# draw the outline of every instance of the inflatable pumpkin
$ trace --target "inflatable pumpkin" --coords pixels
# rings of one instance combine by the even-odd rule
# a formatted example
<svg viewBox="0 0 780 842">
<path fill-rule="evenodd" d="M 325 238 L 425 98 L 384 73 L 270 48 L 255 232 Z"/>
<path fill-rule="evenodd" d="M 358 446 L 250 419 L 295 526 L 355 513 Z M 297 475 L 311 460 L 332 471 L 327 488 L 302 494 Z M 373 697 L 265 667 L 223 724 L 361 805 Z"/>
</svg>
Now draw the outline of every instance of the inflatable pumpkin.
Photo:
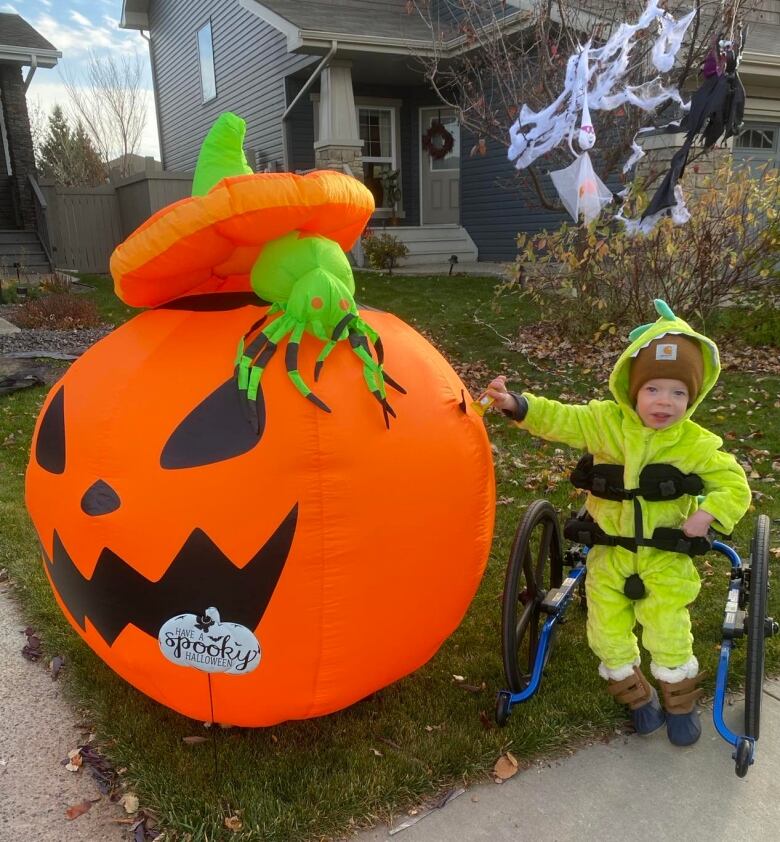
<svg viewBox="0 0 780 842">
<path fill-rule="evenodd" d="M 334 173 L 317 173 L 314 200 L 298 210 L 292 231 L 273 231 L 275 240 L 291 236 L 305 271 L 309 310 L 285 300 L 270 305 L 251 293 L 259 264 L 267 281 L 286 258 L 258 264 L 266 245 L 234 224 L 230 236 L 243 236 L 232 257 L 214 239 L 227 237 L 218 214 L 202 256 L 160 263 L 159 254 L 175 247 L 159 230 L 186 232 L 176 214 L 196 217 L 218 192 L 230 194 L 236 175 L 162 212 L 136 232 L 114 257 L 116 287 L 157 297 L 159 306 L 140 314 L 89 349 L 52 389 L 36 426 L 27 476 L 27 504 L 40 539 L 44 565 L 59 604 L 73 627 L 107 664 L 142 692 L 189 717 L 255 726 L 325 714 L 347 706 L 417 668 L 429 659 L 461 620 L 480 581 L 492 539 L 494 489 L 489 442 L 462 383 L 440 354 L 414 330 L 390 314 L 358 307 L 334 280 L 333 308 L 342 310 L 342 327 L 325 332 L 322 276 L 342 272 L 341 257 L 315 242 L 338 227 L 331 211 L 317 220 L 317 208 L 348 196 L 340 205 L 340 229 L 353 232 L 339 244 L 347 248 L 371 212 L 366 190 L 353 179 Z M 253 176 L 258 204 L 307 197 L 304 177 Z M 191 647 L 189 667 L 172 660 L 161 639 L 186 615 L 197 619 L 196 639 L 178 638 L 177 649 Z M 283 319 L 302 314 L 305 328 L 286 330 L 285 360 L 266 352 L 284 338 L 268 330 Z M 219 667 L 244 630 L 259 646 L 227 671 Z M 217 253 L 232 272 L 201 277 L 208 257 Z M 318 372 L 316 400 L 307 399 L 293 372 L 305 380 Z M 378 391 L 384 382 L 394 387 L 392 408 Z M 189 281 L 172 271 L 177 262 Z"/>
</svg>

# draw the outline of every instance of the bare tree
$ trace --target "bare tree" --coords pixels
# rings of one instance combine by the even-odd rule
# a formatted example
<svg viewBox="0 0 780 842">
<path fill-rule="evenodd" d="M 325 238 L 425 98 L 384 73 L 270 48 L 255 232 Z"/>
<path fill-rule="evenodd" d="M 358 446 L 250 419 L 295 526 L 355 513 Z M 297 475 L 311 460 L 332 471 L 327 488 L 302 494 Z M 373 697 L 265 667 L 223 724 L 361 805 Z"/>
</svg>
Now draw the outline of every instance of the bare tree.
<svg viewBox="0 0 780 842">
<path fill-rule="evenodd" d="M 36 165 L 39 166 L 42 147 L 45 141 L 47 130 L 48 119 L 45 111 L 39 100 L 33 99 L 28 102 L 27 107 L 30 127 L 31 137 Z"/>
<path fill-rule="evenodd" d="M 536 112 L 553 102 L 561 91 L 568 57 L 589 38 L 596 46 L 604 43 L 617 25 L 638 20 L 648 0 L 526 0 L 509 4 L 504 0 L 408 0 L 407 13 L 420 15 L 431 33 L 431 55 L 419 57 L 427 79 L 443 104 L 456 109 L 462 126 L 478 140 L 471 154 L 484 154 L 488 140 L 509 147 L 509 129 L 524 103 Z M 732 26 L 747 4 L 744 0 L 694 0 L 699 13 L 690 28 L 668 82 L 682 90 L 687 83 L 695 85 L 697 72 L 717 33 Z M 600 175 L 605 179 L 618 170 L 629 155 L 636 130 L 652 122 L 652 116 L 632 106 L 609 112 L 591 112 L 601 141 L 596 149 Z M 558 211 L 563 206 L 545 190 L 540 174 L 569 162 L 568 152 L 559 148 L 517 174 L 534 189 L 542 207 Z M 650 56 L 655 32 L 648 29 L 639 34 L 626 76 L 626 84 L 638 84 L 650 75 Z M 668 2 L 670 12 L 683 6 L 682 2 Z"/>
<path fill-rule="evenodd" d="M 67 70 L 63 71 L 64 82 L 75 117 L 82 122 L 106 165 L 115 158 L 120 158 L 119 169 L 122 176 L 129 174 L 129 156 L 137 152 L 147 116 L 147 107 L 142 83 L 144 74 L 143 58 L 140 54 L 99 56 L 91 52 L 84 78 L 80 77 Z"/>
</svg>

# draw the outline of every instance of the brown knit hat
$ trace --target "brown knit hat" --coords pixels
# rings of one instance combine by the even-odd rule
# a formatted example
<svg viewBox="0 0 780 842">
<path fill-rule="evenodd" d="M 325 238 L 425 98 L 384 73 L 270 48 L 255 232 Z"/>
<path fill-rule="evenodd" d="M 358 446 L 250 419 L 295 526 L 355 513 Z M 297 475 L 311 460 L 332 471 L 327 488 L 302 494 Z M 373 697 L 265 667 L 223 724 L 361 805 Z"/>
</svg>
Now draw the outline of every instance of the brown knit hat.
<svg viewBox="0 0 780 842">
<path fill-rule="evenodd" d="M 632 403 L 636 402 L 636 395 L 643 384 L 652 379 L 676 379 L 682 381 L 687 386 L 690 404 L 695 400 L 701 387 L 703 376 L 703 357 L 699 342 L 691 337 L 675 334 L 666 334 L 658 337 L 641 350 L 632 361 L 629 376 L 629 396 Z"/>
</svg>

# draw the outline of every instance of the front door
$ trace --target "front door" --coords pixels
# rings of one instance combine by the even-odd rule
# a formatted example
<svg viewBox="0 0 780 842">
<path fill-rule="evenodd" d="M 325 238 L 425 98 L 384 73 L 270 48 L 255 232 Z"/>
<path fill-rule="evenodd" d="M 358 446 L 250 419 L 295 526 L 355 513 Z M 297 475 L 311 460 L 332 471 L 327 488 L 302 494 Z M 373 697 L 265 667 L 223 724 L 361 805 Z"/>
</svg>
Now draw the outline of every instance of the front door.
<svg viewBox="0 0 780 842">
<path fill-rule="evenodd" d="M 457 224 L 459 220 L 460 143 L 460 128 L 455 110 L 435 107 L 420 109 L 421 135 L 425 133 L 433 123 L 439 121 L 452 136 L 453 140 L 452 148 L 443 158 L 437 159 L 433 157 L 421 145 L 421 221 L 423 225 L 444 224 Z"/>
</svg>

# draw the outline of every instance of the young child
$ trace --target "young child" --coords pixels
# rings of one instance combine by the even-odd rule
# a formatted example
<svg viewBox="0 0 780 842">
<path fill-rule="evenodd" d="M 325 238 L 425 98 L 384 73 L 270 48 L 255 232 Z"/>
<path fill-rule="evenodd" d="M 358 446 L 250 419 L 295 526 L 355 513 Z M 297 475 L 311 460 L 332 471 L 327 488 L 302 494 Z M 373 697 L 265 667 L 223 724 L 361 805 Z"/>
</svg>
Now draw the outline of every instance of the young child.
<svg viewBox="0 0 780 842">
<path fill-rule="evenodd" d="M 728 535 L 750 507 L 751 494 L 744 472 L 733 456 L 720 450 L 723 440 L 693 422 L 690 417 L 718 379 L 720 369 L 717 346 L 674 315 L 664 301 L 655 300 L 659 321 L 632 331 L 629 346 L 617 361 L 608 383 L 615 401 L 591 401 L 586 405 L 569 405 L 528 394 L 517 395 L 507 391 L 505 376 L 496 377 L 486 389 L 496 406 L 531 434 L 588 451 L 571 477 L 576 486 L 589 489 L 585 506 L 591 520 L 570 520 L 564 534 L 591 546 L 587 559 L 588 642 L 601 661 L 599 671 L 615 699 L 630 706 L 633 724 L 639 734 L 650 734 L 666 723 L 669 740 L 678 747 L 694 744 L 702 732 L 696 702 L 701 695 L 698 662 L 693 653 L 689 607 L 700 591 L 700 578 L 689 554 L 711 527 Z M 661 686 L 665 712 L 654 689 L 642 673 L 635 629 L 637 620 L 642 626 L 643 645 L 651 654 L 651 672 Z"/>
</svg>

